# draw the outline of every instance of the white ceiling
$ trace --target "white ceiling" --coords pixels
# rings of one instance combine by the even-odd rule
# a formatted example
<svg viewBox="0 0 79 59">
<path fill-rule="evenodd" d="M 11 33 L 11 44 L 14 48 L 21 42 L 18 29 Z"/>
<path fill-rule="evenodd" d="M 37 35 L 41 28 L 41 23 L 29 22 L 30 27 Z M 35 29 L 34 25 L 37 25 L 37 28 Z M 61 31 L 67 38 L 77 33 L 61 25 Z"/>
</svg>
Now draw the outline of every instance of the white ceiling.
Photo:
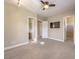
<svg viewBox="0 0 79 59">
<path fill-rule="evenodd" d="M 57 5 L 54 7 L 50 7 L 45 11 L 42 10 L 42 8 L 40 0 L 21 0 L 21 5 L 33 12 L 34 12 L 40 15 L 47 16 L 45 17 L 57 15 L 63 13 L 67 13 L 68 12 L 69 14 L 69 11 L 72 11 L 71 14 L 74 10 L 75 12 L 75 0 L 42 0 L 45 1 L 49 1 L 49 3 L 55 3 Z M 5 0 L 5 1 L 10 3 L 17 4 L 17 1 L 19 0 Z"/>
</svg>

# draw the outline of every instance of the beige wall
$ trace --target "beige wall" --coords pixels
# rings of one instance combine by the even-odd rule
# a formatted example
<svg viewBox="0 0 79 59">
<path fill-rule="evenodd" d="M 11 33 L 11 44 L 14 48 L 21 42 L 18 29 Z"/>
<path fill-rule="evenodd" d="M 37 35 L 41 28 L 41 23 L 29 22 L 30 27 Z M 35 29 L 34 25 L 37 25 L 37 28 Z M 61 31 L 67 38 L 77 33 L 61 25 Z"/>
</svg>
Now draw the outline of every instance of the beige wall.
<svg viewBox="0 0 79 59">
<path fill-rule="evenodd" d="M 4 9 L 5 13 L 5 47 L 7 47 L 21 43 L 24 43 L 28 41 L 28 33 L 27 35 L 28 31 L 28 27 L 27 16 L 37 17 L 35 16 L 37 15 L 21 7 L 18 8 L 17 6 L 6 3 L 5 4 L 5 11 Z"/>
<path fill-rule="evenodd" d="M 71 17 L 67 17 L 67 24 L 70 25 L 74 25 L 75 20 L 75 16 L 69 16 Z"/>
<path fill-rule="evenodd" d="M 51 39 L 52 39 L 60 41 L 64 41 L 64 18 L 60 17 L 53 17 L 55 18 L 50 18 L 48 21 L 48 38 Z M 53 22 L 57 22 L 55 21 L 60 21 L 60 28 L 52 28 L 51 30 L 50 26 L 50 23 Z"/>
</svg>

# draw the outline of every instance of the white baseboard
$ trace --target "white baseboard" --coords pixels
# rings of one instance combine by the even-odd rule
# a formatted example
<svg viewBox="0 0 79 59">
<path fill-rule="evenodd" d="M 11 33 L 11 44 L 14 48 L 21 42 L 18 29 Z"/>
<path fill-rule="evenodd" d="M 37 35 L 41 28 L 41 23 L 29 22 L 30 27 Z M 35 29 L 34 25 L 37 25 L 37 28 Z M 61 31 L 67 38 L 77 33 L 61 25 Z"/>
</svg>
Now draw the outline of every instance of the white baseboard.
<svg viewBox="0 0 79 59">
<path fill-rule="evenodd" d="M 62 42 L 64 42 L 64 40 L 57 39 L 53 38 L 48 38 L 50 39 Z"/>
<path fill-rule="evenodd" d="M 22 43 L 11 46 L 7 47 L 4 48 L 5 51 L 11 49 L 22 46 L 28 44 L 30 42 L 24 42 L 26 43 Z M 56 39 L 52 38 L 48 38 L 50 39 L 58 41 L 64 42 L 64 40 Z"/>
<path fill-rule="evenodd" d="M 4 48 L 5 51 L 11 49 L 21 46 L 28 44 L 30 42 L 24 42 L 26 43 L 22 43 L 11 46 L 7 47 Z"/>
</svg>

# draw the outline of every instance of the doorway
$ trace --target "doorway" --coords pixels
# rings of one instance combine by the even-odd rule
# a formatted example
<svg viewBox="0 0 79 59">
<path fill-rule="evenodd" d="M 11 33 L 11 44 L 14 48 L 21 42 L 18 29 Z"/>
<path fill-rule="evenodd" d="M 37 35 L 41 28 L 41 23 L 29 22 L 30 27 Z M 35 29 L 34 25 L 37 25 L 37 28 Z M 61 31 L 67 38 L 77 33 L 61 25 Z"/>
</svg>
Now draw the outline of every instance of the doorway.
<svg viewBox="0 0 79 59">
<path fill-rule="evenodd" d="M 39 20 L 38 23 L 38 39 L 41 39 L 42 37 L 42 21 Z"/>
<path fill-rule="evenodd" d="M 29 30 L 28 33 L 28 37 L 30 42 L 34 41 L 35 37 L 35 23 L 34 25 L 35 21 L 34 23 L 35 19 L 31 17 L 29 17 L 28 20 L 28 26 Z"/>
<path fill-rule="evenodd" d="M 70 40 L 74 42 L 74 27 L 75 23 L 74 25 L 75 20 L 74 16 L 69 16 L 71 17 L 67 17 L 67 29 L 66 34 L 67 40 Z"/>
</svg>

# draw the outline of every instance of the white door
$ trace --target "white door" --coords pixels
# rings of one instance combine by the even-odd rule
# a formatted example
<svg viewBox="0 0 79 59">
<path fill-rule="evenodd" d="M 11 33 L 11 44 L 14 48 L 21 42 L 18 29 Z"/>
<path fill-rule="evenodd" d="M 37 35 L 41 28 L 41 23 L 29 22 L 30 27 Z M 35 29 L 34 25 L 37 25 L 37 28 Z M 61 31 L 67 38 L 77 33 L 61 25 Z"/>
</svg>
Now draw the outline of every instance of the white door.
<svg viewBox="0 0 79 59">
<path fill-rule="evenodd" d="M 42 24 L 42 38 L 48 38 L 48 21 L 43 21 Z"/>
</svg>

